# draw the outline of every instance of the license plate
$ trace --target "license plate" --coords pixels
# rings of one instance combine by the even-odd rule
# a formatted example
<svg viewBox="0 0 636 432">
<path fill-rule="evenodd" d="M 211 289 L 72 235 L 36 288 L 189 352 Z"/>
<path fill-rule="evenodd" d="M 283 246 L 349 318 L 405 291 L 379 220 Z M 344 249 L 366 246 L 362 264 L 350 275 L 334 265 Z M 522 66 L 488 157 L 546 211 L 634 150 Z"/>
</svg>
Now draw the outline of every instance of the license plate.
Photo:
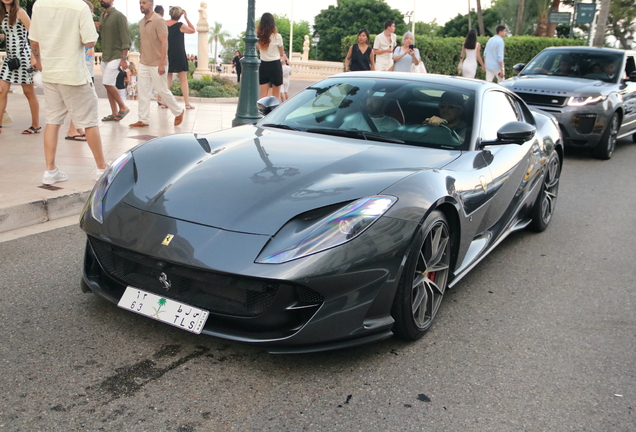
<svg viewBox="0 0 636 432">
<path fill-rule="evenodd" d="M 136 313 L 168 324 L 196 334 L 200 334 L 207 319 L 209 312 L 174 300 L 141 290 L 129 285 L 117 305 L 122 308 Z"/>
</svg>

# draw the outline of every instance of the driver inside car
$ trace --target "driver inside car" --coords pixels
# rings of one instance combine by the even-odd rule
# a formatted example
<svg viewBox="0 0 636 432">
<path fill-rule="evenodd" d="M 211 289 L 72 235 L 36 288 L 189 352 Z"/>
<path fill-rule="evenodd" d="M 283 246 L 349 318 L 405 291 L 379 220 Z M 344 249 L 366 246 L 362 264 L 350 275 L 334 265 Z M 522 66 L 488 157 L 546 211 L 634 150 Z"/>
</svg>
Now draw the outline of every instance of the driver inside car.
<svg viewBox="0 0 636 432">
<path fill-rule="evenodd" d="M 364 108 L 368 115 L 365 120 L 365 115 L 361 113 L 357 113 L 345 120 L 340 127 L 340 129 L 351 130 L 359 130 L 363 131 L 374 132 L 369 122 L 370 120 L 378 131 L 376 132 L 391 132 L 397 129 L 401 124 L 394 118 L 384 114 L 385 104 L 386 106 L 385 100 L 377 96 L 370 96 L 367 100 Z"/>
<path fill-rule="evenodd" d="M 424 124 L 432 126 L 439 127 L 443 125 L 455 132 L 462 142 L 464 141 L 467 129 L 467 125 L 462 119 L 465 104 L 463 96 L 461 94 L 449 91 L 442 94 L 438 108 L 439 108 L 439 116 L 435 116 L 425 119 Z"/>
</svg>

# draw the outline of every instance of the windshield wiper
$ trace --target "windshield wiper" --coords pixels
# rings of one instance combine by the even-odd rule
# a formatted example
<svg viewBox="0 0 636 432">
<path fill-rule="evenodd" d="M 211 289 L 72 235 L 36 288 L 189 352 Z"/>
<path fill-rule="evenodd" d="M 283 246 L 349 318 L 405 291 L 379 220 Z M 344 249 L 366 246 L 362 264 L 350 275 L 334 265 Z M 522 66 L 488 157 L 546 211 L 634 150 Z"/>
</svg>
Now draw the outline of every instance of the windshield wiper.
<svg viewBox="0 0 636 432">
<path fill-rule="evenodd" d="M 310 128 L 305 131 L 311 133 L 315 133 L 335 136 L 339 136 L 351 138 L 361 138 L 369 140 L 392 143 L 404 144 L 405 142 L 402 140 L 387 137 L 380 135 L 375 134 L 368 132 L 357 130 L 326 129 L 320 128 Z"/>
<path fill-rule="evenodd" d="M 298 131 L 302 129 L 295 128 L 284 124 L 279 124 L 267 123 L 269 124 L 264 124 L 261 126 L 266 127 L 270 127 L 288 130 L 291 130 Z"/>
</svg>

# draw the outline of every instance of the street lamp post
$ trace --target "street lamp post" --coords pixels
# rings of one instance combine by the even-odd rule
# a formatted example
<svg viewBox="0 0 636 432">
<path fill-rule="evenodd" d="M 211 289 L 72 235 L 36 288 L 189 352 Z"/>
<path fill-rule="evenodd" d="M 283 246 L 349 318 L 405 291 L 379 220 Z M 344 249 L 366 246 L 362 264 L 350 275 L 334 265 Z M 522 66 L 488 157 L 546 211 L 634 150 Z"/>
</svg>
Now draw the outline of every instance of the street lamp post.
<svg viewBox="0 0 636 432">
<path fill-rule="evenodd" d="M 256 52 L 256 42 L 258 41 L 255 30 L 255 0 L 248 0 L 248 12 L 247 27 L 244 40 L 245 42 L 245 56 L 241 59 L 242 69 L 243 70 L 239 98 L 236 115 L 232 123 L 233 127 L 241 125 L 254 123 L 262 117 L 258 111 L 256 103 L 259 95 L 258 74 L 258 70 L 260 62 Z"/>
<path fill-rule="evenodd" d="M 314 36 L 313 41 L 315 42 L 316 50 L 316 62 L 318 59 L 318 45 L 320 38 L 320 36 L 317 32 Z"/>
</svg>

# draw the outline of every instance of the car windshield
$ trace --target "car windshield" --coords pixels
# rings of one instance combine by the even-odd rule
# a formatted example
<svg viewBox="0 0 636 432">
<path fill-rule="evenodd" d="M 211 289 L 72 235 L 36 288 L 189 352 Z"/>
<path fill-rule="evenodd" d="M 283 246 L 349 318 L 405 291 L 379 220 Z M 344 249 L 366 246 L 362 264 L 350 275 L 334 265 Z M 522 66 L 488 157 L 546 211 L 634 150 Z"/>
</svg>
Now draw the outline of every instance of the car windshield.
<svg viewBox="0 0 636 432">
<path fill-rule="evenodd" d="M 529 64 L 525 66 L 520 75 L 532 76 L 533 75 L 543 75 L 573 77 L 594 80 L 601 80 L 607 82 L 616 82 L 619 77 L 622 66 L 622 58 L 621 54 L 610 52 L 604 52 L 600 50 L 586 51 L 560 50 L 544 50 L 532 60 Z"/>
<path fill-rule="evenodd" d="M 412 80 L 377 78 L 357 78 L 339 77 L 324 80 L 311 86 L 280 106 L 259 122 L 260 126 L 304 131 L 308 133 L 323 134 L 351 138 L 439 148 L 466 149 L 470 140 L 472 128 L 475 96 L 473 91 L 450 86 Z"/>
</svg>

